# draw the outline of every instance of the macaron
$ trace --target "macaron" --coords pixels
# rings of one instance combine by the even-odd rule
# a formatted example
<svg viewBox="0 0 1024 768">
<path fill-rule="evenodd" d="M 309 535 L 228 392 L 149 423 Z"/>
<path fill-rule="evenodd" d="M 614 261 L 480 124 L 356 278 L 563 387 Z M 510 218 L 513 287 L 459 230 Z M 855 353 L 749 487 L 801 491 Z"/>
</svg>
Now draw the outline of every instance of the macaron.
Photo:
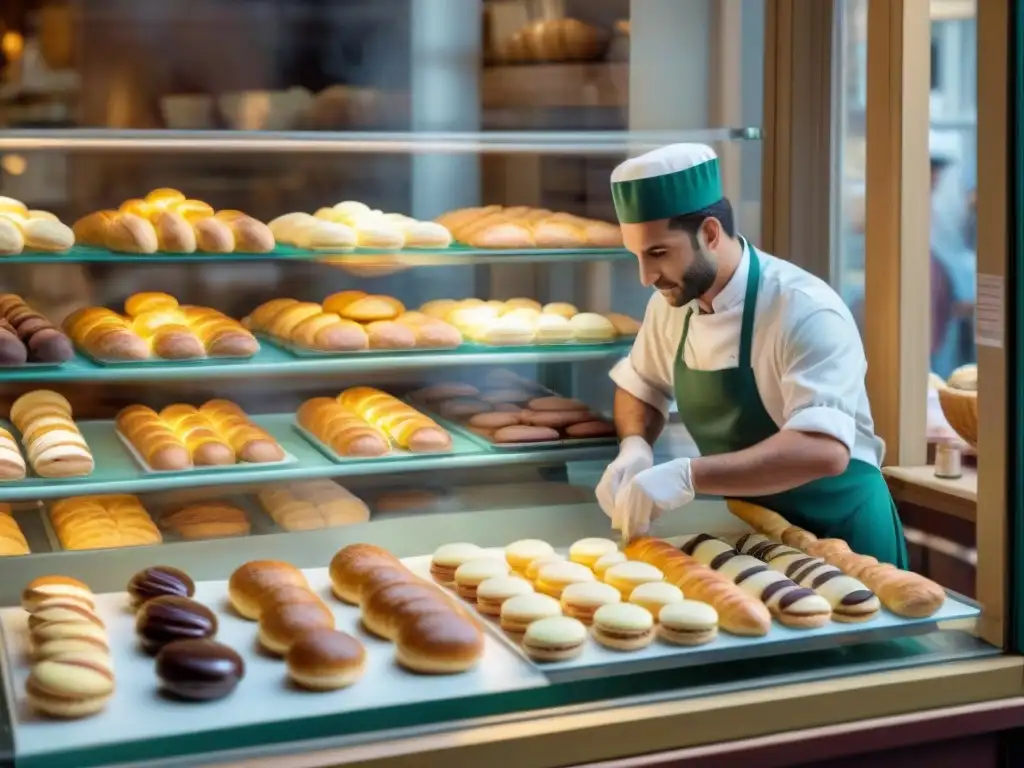
<svg viewBox="0 0 1024 768">
<path fill-rule="evenodd" d="M 478 585 L 476 592 L 477 609 L 483 614 L 491 616 L 500 616 L 502 605 L 508 600 L 519 595 L 533 594 L 534 589 L 531 583 L 517 576 L 506 576 L 487 579 Z"/>
<path fill-rule="evenodd" d="M 537 620 L 553 617 L 561 616 L 561 607 L 558 600 L 542 594 L 532 593 L 512 597 L 502 604 L 500 615 L 500 623 L 503 630 L 514 635 L 520 635 L 525 632 L 528 626 Z"/>
<path fill-rule="evenodd" d="M 560 598 L 563 590 L 569 585 L 574 583 L 593 582 L 596 578 L 590 569 L 578 563 L 568 562 L 555 562 L 544 566 L 540 569 L 535 584 L 537 591 L 555 598 Z"/>
<path fill-rule="evenodd" d="M 664 573 L 656 567 L 647 563 L 635 561 L 628 561 L 609 567 L 604 574 L 604 582 L 610 584 L 620 591 L 624 599 L 628 599 L 636 587 L 642 584 L 652 582 L 659 582 L 664 580 Z"/>
<path fill-rule="evenodd" d="M 584 538 L 573 543 L 570 548 L 569 555 L 570 561 L 584 565 L 590 569 L 603 556 L 618 551 L 618 544 L 610 539 L 598 538 Z"/>
<path fill-rule="evenodd" d="M 505 549 L 505 557 L 511 568 L 520 572 L 524 572 L 531 562 L 540 557 L 553 554 L 555 549 L 547 542 L 536 539 L 522 539 L 509 544 Z"/>
<path fill-rule="evenodd" d="M 566 562 L 566 557 L 557 553 L 552 554 L 539 557 L 529 563 L 525 570 L 524 574 L 530 581 L 535 581 L 541 568 L 549 564 L 557 562 Z"/>
<path fill-rule="evenodd" d="M 474 544 L 461 542 L 442 545 L 434 553 L 431 560 L 431 575 L 436 582 L 446 586 L 454 586 L 454 572 L 465 563 L 483 556 L 484 552 L 482 548 Z"/>
<path fill-rule="evenodd" d="M 587 630 L 583 623 L 575 619 L 561 616 L 539 619 L 527 627 L 522 642 L 522 649 L 532 659 L 542 662 L 555 662 L 569 660 L 579 655 L 583 650 L 587 637 Z"/>
<path fill-rule="evenodd" d="M 665 605 L 660 611 L 658 618 L 659 623 L 658 634 L 661 639 L 674 645 L 693 646 L 709 642 L 717 636 L 718 614 L 711 605 L 690 599 Z"/>
<path fill-rule="evenodd" d="M 505 560 L 494 557 L 484 557 L 468 561 L 457 568 L 454 577 L 457 592 L 460 597 L 469 601 L 475 601 L 478 586 L 489 579 L 509 576 L 509 568 Z"/>
<path fill-rule="evenodd" d="M 681 588 L 666 582 L 649 582 L 637 586 L 629 596 L 628 602 L 644 607 L 658 620 L 660 610 L 667 605 L 680 602 L 685 598 Z"/>
<path fill-rule="evenodd" d="M 621 595 L 613 586 L 594 581 L 569 584 L 562 592 L 560 600 L 563 614 L 576 619 L 588 625 L 592 623 L 594 612 L 602 606 L 621 602 Z"/>
<path fill-rule="evenodd" d="M 647 647 L 655 638 L 654 619 L 648 610 L 640 606 L 627 603 L 603 605 L 595 611 L 593 618 L 593 635 L 596 641 L 610 649 L 624 651 L 634 651 Z"/>
<path fill-rule="evenodd" d="M 604 555 L 595 562 L 593 566 L 593 570 L 598 579 L 602 580 L 607 569 L 613 566 L 627 561 L 627 557 L 622 551 L 616 551 Z"/>
</svg>

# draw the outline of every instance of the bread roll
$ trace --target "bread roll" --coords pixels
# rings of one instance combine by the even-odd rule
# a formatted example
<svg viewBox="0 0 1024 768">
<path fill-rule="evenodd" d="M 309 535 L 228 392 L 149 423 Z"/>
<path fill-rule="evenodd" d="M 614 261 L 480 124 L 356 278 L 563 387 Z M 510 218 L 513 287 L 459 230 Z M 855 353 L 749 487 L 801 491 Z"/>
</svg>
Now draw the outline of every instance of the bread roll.
<svg viewBox="0 0 1024 768">
<path fill-rule="evenodd" d="M 157 235 L 158 243 L 158 250 L 169 253 L 194 253 L 197 247 L 196 237 L 192 225 L 180 214 L 173 211 L 161 210 L 154 215 L 152 222 Z"/>
<path fill-rule="evenodd" d="M 417 336 L 413 329 L 406 325 L 397 322 L 387 321 L 377 321 L 368 323 L 366 330 L 369 340 L 370 349 L 409 349 L 417 346 Z"/>
<path fill-rule="evenodd" d="M 616 332 L 619 336 L 628 337 L 636 336 L 640 329 L 641 323 L 630 316 L 618 313 L 608 313 L 603 316 L 613 325 Z"/>
<path fill-rule="evenodd" d="M 343 406 L 362 416 L 389 436 L 399 446 L 413 452 L 433 452 L 447 450 L 451 448 L 451 438 L 447 431 L 431 419 L 400 400 L 382 391 L 367 387 L 355 387 L 342 392 L 338 397 L 338 402 Z"/>
<path fill-rule="evenodd" d="M 250 216 L 243 215 L 231 219 L 227 222 L 233 234 L 235 246 L 234 251 L 242 253 L 268 253 L 274 250 L 276 243 L 273 235 L 268 226 Z"/>
<path fill-rule="evenodd" d="M 21 229 L 14 221 L 4 217 L 0 217 L 0 256 L 5 255 L 18 255 L 23 251 L 25 244 L 25 239 Z"/>
<path fill-rule="evenodd" d="M 404 305 L 396 299 L 388 296 L 372 295 L 358 298 L 354 301 L 346 303 L 339 309 L 330 309 L 330 311 L 337 311 L 343 318 L 363 323 L 387 320 L 393 320 L 406 310 Z"/>
<path fill-rule="evenodd" d="M 230 226 L 222 220 L 213 217 L 209 217 L 192 222 L 198 250 L 207 253 L 232 253 L 235 249 L 235 236 Z"/>
<path fill-rule="evenodd" d="M 149 192 L 143 200 L 157 211 L 163 211 L 183 202 L 186 200 L 185 195 L 178 190 L 171 188 L 158 188 Z"/>
<path fill-rule="evenodd" d="M 191 223 L 214 215 L 214 209 L 207 203 L 201 200 L 189 199 L 171 203 L 167 209 L 182 215 L 185 219 Z"/>
<path fill-rule="evenodd" d="M 26 249 L 39 251 L 54 252 L 60 252 L 68 250 L 75 243 L 75 237 L 72 229 L 59 221 L 45 218 L 35 218 L 26 220 L 22 229 Z"/>
<path fill-rule="evenodd" d="M 295 212 L 282 215 L 269 222 L 268 227 L 271 233 L 278 242 L 294 245 L 295 234 L 297 225 L 308 221 L 313 218 L 309 214 L 300 212 Z"/>
<path fill-rule="evenodd" d="M 109 210 L 102 210 L 87 215 L 79 219 L 73 224 L 72 229 L 76 240 L 79 244 L 97 247 L 105 247 L 107 242 L 107 232 L 110 225 L 117 216 L 117 211 Z"/>
<path fill-rule="evenodd" d="M 110 222 L 106 229 L 105 244 L 109 250 L 126 253 L 149 254 L 155 253 L 158 248 L 158 236 L 153 226 L 147 219 L 132 213 L 119 213 Z"/>
<path fill-rule="evenodd" d="M 387 454 L 391 448 L 388 436 L 380 429 L 372 425 L 354 411 L 329 398 L 314 398 L 303 403 L 296 414 L 299 425 L 312 434 L 339 455 L 370 458 Z"/>
</svg>

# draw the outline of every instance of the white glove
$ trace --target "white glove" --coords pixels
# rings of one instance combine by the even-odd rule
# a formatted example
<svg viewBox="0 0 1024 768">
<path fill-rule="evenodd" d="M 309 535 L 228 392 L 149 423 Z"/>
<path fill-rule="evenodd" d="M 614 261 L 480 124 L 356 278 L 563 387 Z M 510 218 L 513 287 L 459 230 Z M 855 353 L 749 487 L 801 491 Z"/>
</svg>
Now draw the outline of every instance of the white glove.
<svg viewBox="0 0 1024 768">
<path fill-rule="evenodd" d="M 653 466 L 653 449 L 641 436 L 629 436 L 621 442 L 618 456 L 607 468 L 596 488 L 596 497 L 605 514 L 614 521 L 615 503 L 616 497 L 622 487 L 639 473 Z"/>
<path fill-rule="evenodd" d="M 624 538 L 632 538 L 648 534 L 651 523 L 664 513 L 686 505 L 695 498 L 692 480 L 690 458 L 681 458 L 652 467 L 641 472 L 623 486 L 616 497 L 613 527 L 621 531 Z"/>
</svg>

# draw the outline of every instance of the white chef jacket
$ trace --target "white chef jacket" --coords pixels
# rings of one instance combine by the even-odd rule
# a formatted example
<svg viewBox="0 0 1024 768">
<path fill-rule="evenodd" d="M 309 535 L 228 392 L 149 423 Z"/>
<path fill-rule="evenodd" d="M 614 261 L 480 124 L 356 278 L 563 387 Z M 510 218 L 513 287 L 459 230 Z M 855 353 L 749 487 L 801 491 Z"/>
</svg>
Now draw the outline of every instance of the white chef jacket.
<svg viewBox="0 0 1024 768">
<path fill-rule="evenodd" d="M 875 435 L 865 385 L 866 359 L 858 329 L 848 308 L 828 284 L 791 263 L 758 251 L 761 273 L 754 322 L 751 357 L 755 380 L 764 408 L 779 428 L 826 434 L 845 444 L 853 457 L 880 467 L 885 448 L 884 442 Z M 666 415 L 673 400 L 674 365 L 687 312 L 694 309 L 684 352 L 686 365 L 696 370 L 719 370 L 738 366 L 740 333 L 750 256 L 747 248 L 734 275 L 712 302 L 713 313 L 699 314 L 696 301 L 682 308 L 673 307 L 657 292 L 648 303 L 643 323 L 629 356 L 614 367 L 610 375 L 615 384 Z"/>
</svg>

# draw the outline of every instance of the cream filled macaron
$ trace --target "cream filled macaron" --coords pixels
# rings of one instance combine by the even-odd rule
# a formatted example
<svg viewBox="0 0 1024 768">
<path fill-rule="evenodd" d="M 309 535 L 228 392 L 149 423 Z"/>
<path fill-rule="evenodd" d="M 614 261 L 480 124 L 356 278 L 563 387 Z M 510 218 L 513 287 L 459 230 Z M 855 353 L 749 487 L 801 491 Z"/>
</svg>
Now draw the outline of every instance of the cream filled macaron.
<svg viewBox="0 0 1024 768">
<path fill-rule="evenodd" d="M 480 613 L 491 616 L 500 616 L 502 606 L 507 600 L 520 595 L 530 594 L 534 592 L 533 584 L 517 576 L 502 576 L 488 579 L 479 584 L 476 590 L 477 607 Z"/>
<path fill-rule="evenodd" d="M 642 649 L 650 644 L 655 637 L 654 618 L 648 610 L 640 606 L 626 603 L 603 605 L 593 615 L 593 637 L 602 645 L 613 650 L 630 651 Z"/>
<path fill-rule="evenodd" d="M 684 599 L 683 592 L 675 585 L 664 582 L 648 582 L 638 586 L 629 594 L 628 602 L 644 607 L 654 616 L 657 621 L 661 608 L 667 605 L 680 602 Z"/>
<path fill-rule="evenodd" d="M 545 618 L 561 616 L 561 607 L 558 600 L 546 595 L 534 593 L 512 597 L 502 604 L 500 615 L 500 623 L 503 630 L 514 635 L 521 635 L 534 622 Z"/>
<path fill-rule="evenodd" d="M 509 576 L 509 568 L 505 560 L 494 557 L 485 557 L 468 561 L 459 567 L 455 572 L 455 581 L 456 589 L 460 597 L 469 601 L 475 601 L 478 586 L 489 579 L 505 577 Z"/>
<path fill-rule="evenodd" d="M 522 647 L 528 656 L 536 661 L 547 662 L 564 661 L 578 656 L 584 648 L 587 637 L 587 629 L 579 620 L 560 616 L 541 619 L 532 623 L 527 627 L 522 642 Z"/>
<path fill-rule="evenodd" d="M 596 538 L 585 538 L 572 543 L 569 553 L 569 558 L 572 562 L 579 563 L 591 569 L 601 557 L 618 551 L 618 545 L 610 539 Z"/>
<path fill-rule="evenodd" d="M 693 646 L 709 642 L 717 636 L 718 615 L 715 609 L 706 603 L 690 600 L 684 600 L 664 606 L 659 613 L 659 623 L 658 634 L 663 641 L 676 645 Z"/>
<path fill-rule="evenodd" d="M 644 583 L 664 581 L 664 573 L 656 567 L 647 563 L 634 561 L 628 561 L 611 567 L 604 572 L 604 581 L 619 590 L 625 600 L 629 598 L 635 588 Z"/>
<path fill-rule="evenodd" d="M 443 585 L 450 586 L 454 584 L 454 576 L 458 567 L 469 561 L 482 557 L 484 553 L 483 549 L 475 544 L 458 542 L 442 545 L 433 553 L 430 570 L 434 580 Z"/>
<path fill-rule="evenodd" d="M 569 584 L 562 592 L 560 599 L 563 615 L 577 619 L 585 624 L 591 624 L 595 611 L 602 606 L 621 602 L 621 594 L 614 588 L 609 585 L 594 581 Z"/>
<path fill-rule="evenodd" d="M 593 570 L 598 579 L 603 579 L 604 575 L 608 568 L 626 562 L 628 558 L 622 551 L 615 551 L 602 556 L 593 564 Z"/>
<path fill-rule="evenodd" d="M 505 549 L 505 558 L 511 568 L 516 571 L 524 573 L 531 562 L 541 557 L 554 554 L 554 548 L 547 542 L 536 539 L 522 539 L 509 544 Z"/>
<path fill-rule="evenodd" d="M 557 553 L 552 554 L 539 557 L 531 561 L 525 570 L 525 576 L 532 581 L 536 581 L 538 575 L 541 568 L 552 563 L 566 562 L 566 557 Z"/>
<path fill-rule="evenodd" d="M 568 585 L 575 583 L 592 582 L 597 580 L 590 569 L 577 563 L 567 562 L 555 562 L 544 566 L 540 569 L 535 584 L 537 591 L 555 598 L 560 598 L 563 591 Z"/>
</svg>

